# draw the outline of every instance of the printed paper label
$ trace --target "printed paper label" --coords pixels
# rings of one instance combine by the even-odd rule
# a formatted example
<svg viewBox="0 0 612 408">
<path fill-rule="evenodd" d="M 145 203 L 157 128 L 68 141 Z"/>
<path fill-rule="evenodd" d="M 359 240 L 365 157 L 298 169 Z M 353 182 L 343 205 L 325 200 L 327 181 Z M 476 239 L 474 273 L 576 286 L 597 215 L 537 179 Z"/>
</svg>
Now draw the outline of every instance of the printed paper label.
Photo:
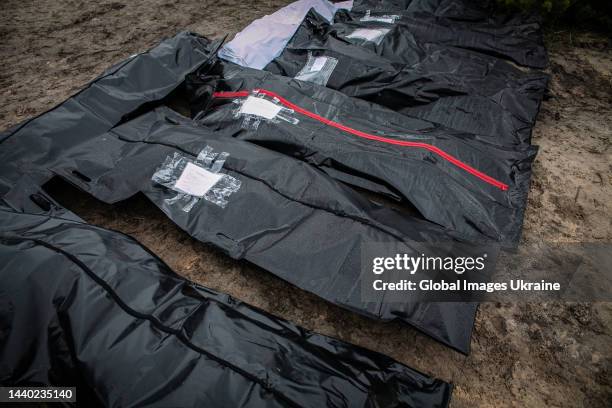
<svg viewBox="0 0 612 408">
<path fill-rule="evenodd" d="M 356 38 L 361 39 L 372 42 L 378 43 L 383 36 L 386 35 L 389 29 L 357 29 L 347 36 L 347 38 Z"/>
<path fill-rule="evenodd" d="M 282 110 L 282 106 L 280 106 L 270 101 L 260 98 L 253 96 L 249 96 L 243 103 L 240 109 L 240 114 L 248 114 L 262 117 L 269 120 L 275 118 L 278 113 Z"/>
<path fill-rule="evenodd" d="M 223 174 L 213 173 L 190 162 L 189 162 L 178 179 L 175 184 L 175 188 L 190 195 L 198 197 L 203 197 L 223 176 Z"/>
<path fill-rule="evenodd" d="M 370 21 L 374 21 L 392 24 L 397 20 L 398 20 L 400 16 L 396 15 L 388 15 L 372 16 L 370 10 L 367 10 L 364 16 L 359 20 L 365 22 Z"/>
<path fill-rule="evenodd" d="M 312 71 L 319 71 L 324 67 L 327 60 L 327 58 L 325 57 L 316 57 L 310 69 Z"/>
<path fill-rule="evenodd" d="M 395 22 L 395 18 L 390 16 L 380 16 L 378 17 L 374 16 L 370 16 L 372 17 L 365 18 L 365 17 L 360 20 L 363 21 L 374 21 L 378 22 L 389 23 L 391 24 Z"/>
</svg>

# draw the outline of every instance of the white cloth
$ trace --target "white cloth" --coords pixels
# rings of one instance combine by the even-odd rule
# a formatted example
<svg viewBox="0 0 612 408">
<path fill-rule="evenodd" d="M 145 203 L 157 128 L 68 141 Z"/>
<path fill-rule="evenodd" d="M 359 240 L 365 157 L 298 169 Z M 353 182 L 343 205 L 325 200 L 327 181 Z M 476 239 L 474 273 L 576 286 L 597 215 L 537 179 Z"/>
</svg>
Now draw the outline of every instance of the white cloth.
<svg viewBox="0 0 612 408">
<path fill-rule="evenodd" d="M 254 21 L 239 33 L 219 51 L 218 56 L 224 59 L 246 67 L 262 69 L 282 52 L 289 40 L 293 35 L 309 10 L 313 8 L 326 19 L 331 22 L 336 11 L 340 9 L 352 9 L 352 0 L 336 3 L 332 3 L 326 0 L 299 0 L 280 9 L 272 14 L 263 17 Z"/>
</svg>

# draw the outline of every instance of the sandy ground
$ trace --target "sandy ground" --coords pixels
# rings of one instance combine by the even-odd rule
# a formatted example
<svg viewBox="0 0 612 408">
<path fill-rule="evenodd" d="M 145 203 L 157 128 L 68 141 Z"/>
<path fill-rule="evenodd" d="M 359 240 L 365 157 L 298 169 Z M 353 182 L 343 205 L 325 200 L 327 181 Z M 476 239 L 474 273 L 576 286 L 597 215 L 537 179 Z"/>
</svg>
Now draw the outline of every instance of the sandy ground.
<svg viewBox="0 0 612 408">
<path fill-rule="evenodd" d="M 293 287 L 250 264 L 235 261 L 183 233 L 141 196 L 113 206 L 103 205 L 61 184 L 49 186 L 62 203 L 88 221 L 131 234 L 158 254 L 178 272 L 195 281 L 234 296 L 306 327 L 390 355 L 399 361 L 455 384 L 453 407 L 560 406 L 604 407 L 612 405 L 612 304 L 484 304 L 479 308 L 470 357 L 458 354 L 407 327 L 374 322 L 338 308 Z M 213 38 L 238 31 L 253 19 L 275 10 L 288 1 L 278 0 L 257 2 L 184 0 L 180 1 L 157 0 L 113 2 L 87 2 L 71 0 L 4 0 L 0 14 L 0 129 L 46 110 L 59 103 L 114 62 L 152 46 L 160 39 L 187 28 Z M 525 245 L 542 240 L 558 242 L 592 241 L 610 242 L 612 233 L 612 54 L 609 41 L 588 33 L 557 32 L 548 36 L 551 59 L 551 98 L 544 103 L 534 135 L 534 143 L 540 146 L 526 215 L 524 237 Z"/>
</svg>

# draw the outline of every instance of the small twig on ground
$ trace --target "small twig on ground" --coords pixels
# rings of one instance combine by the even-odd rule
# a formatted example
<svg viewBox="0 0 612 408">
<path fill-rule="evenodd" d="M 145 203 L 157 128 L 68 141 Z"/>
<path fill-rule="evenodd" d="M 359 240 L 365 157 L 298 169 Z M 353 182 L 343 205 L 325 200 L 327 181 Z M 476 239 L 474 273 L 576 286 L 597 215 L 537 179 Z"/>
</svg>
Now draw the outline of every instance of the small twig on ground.
<svg viewBox="0 0 612 408">
<path fill-rule="evenodd" d="M 576 196 L 575 194 L 574 202 L 576 203 L 579 196 L 580 190 L 581 190 L 581 186 L 580 185 L 577 189 Z"/>
</svg>

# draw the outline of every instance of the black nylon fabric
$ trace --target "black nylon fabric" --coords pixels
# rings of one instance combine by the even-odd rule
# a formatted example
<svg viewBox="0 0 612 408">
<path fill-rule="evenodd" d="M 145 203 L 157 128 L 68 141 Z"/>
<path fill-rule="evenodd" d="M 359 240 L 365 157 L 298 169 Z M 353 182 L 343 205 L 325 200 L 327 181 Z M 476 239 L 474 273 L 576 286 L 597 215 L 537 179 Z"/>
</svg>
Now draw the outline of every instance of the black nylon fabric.
<svg viewBox="0 0 612 408">
<path fill-rule="evenodd" d="M 306 330 L 225 295 L 182 279 L 160 260 L 130 237 L 71 219 L 11 212 L 3 207 L 0 212 L 0 327 L 3 333 L 0 343 L 0 383 L 5 386 L 77 386 L 78 403 L 84 406 L 219 407 L 447 407 L 452 385 L 424 375 L 385 356 Z"/>
<path fill-rule="evenodd" d="M 432 337 L 464 353 L 468 353 L 476 303 L 414 303 L 408 298 L 404 303 L 384 303 L 383 292 L 376 301 L 364 302 L 361 297 L 361 246 L 381 242 L 400 253 L 422 254 L 424 243 L 439 243 L 446 245 L 454 239 L 438 226 L 374 204 L 305 163 L 279 153 L 234 138 L 222 138 L 168 108 L 160 107 L 122 124 L 103 134 L 82 138 L 77 146 L 64 146 L 61 139 L 52 141 L 45 156 L 31 156 L 30 160 L 44 164 L 33 169 L 40 184 L 57 174 L 104 202 L 113 203 L 142 191 L 178 225 L 198 240 L 214 244 L 236 259 L 247 259 L 295 285 L 338 305 L 371 317 L 384 320 L 399 320 L 412 325 Z M 167 156 L 177 151 L 194 159 L 205 146 L 230 154 L 224 166 L 224 171 L 240 180 L 242 185 L 238 191 L 230 196 L 230 203 L 224 209 L 202 199 L 190 212 L 183 211 L 183 202 L 168 202 L 176 193 L 151 181 L 151 177 Z M 28 196 L 19 195 L 24 183 L 15 183 L 19 191 L 13 190 L 4 197 L 12 207 L 20 210 L 31 204 Z M 11 149 L 2 149 L 2 154 L 11 155 Z M 457 251 L 450 247 L 449 254 Z"/>
<path fill-rule="evenodd" d="M 158 48 L 124 64 L 111 75 L 103 76 L 83 91 L 54 109 L 4 135 L 0 144 L 0 172 L 5 202 L 17 211 L 30 211 L 37 207 L 40 186 L 54 176 L 59 176 L 104 202 L 114 203 L 142 191 L 176 223 L 196 239 L 214 244 L 236 259 L 247 259 L 296 285 L 341 306 L 374 318 L 403 321 L 459 351 L 467 353 L 477 304 L 417 304 L 408 300 L 404 303 L 384 303 L 382 296 L 376 302 L 364 303 L 360 295 L 360 246 L 373 242 L 388 242 L 389 248 L 408 253 L 420 251 L 423 243 L 450 242 L 454 238 L 436 225 L 404 215 L 374 204 L 305 163 L 274 151 L 232 138 L 220 138 L 219 132 L 211 132 L 168 108 L 149 109 L 164 102 L 148 98 L 144 109 L 142 101 L 148 90 L 126 94 L 123 89 L 136 87 L 144 70 L 153 77 L 156 70 L 178 73 L 157 96 L 162 98 L 179 85 L 184 67 L 170 64 L 161 65 L 155 60 L 143 64 L 137 59 L 164 58 L 180 61 L 172 56 L 179 54 L 188 59 L 189 47 L 183 48 L 184 40 L 192 40 L 191 34 L 182 34 L 161 45 L 163 53 Z M 193 158 L 207 145 L 231 154 L 224 168 L 243 183 L 225 210 L 204 200 L 189 213 L 184 212 L 180 203 L 171 206 L 167 201 L 174 193 L 151 181 L 151 176 L 168 155 L 179 152 Z M 99 126 L 87 119 L 98 116 L 88 107 L 99 102 L 99 94 L 88 90 L 101 88 L 106 83 L 106 107 L 108 114 Z M 210 55 L 203 53 L 199 63 L 206 61 Z"/>
<path fill-rule="evenodd" d="M 519 240 L 532 165 L 537 149 L 532 146 L 497 146 L 484 142 L 473 135 L 451 130 L 423 120 L 406 116 L 321 86 L 221 62 L 187 78 L 187 84 L 193 95 L 193 113 L 199 113 L 198 122 L 209 131 L 216 131 L 221 138 L 229 136 L 250 141 L 301 159 L 327 172 L 339 180 L 380 193 L 389 191 L 413 204 L 425 218 L 446 228 L 449 233 L 458 238 L 476 242 L 493 241 L 514 245 Z M 293 116 L 300 121 L 297 125 L 286 121 L 262 121 L 256 129 L 243 126 L 243 117 L 236 115 L 237 105 L 232 102 L 233 94 L 226 98 L 214 96 L 214 92 L 238 91 L 264 89 L 295 105 Z M 443 154 L 448 154 L 507 186 L 507 191 L 467 171 Z M 333 121 L 386 141 L 370 140 L 330 125 L 327 121 Z M 302 109 L 320 116 L 317 120 L 298 111 Z M 439 154 L 423 148 L 422 144 L 441 150 Z M 399 146 L 395 143 L 420 143 L 416 146 Z"/>
<path fill-rule="evenodd" d="M 391 13 L 400 17 L 392 23 L 376 21 L 362 21 L 367 12 L 340 10 L 334 16 L 334 28 L 338 36 L 372 50 L 379 55 L 397 62 L 409 63 L 413 56 L 411 51 L 415 42 L 424 42 L 440 44 L 466 49 L 509 60 L 524 66 L 534 68 L 545 68 L 549 62 L 545 48 L 540 23 L 531 21 L 520 23 L 513 21 L 502 25 L 498 23 L 468 21 L 464 22 L 434 15 L 427 12 L 414 11 L 384 10 L 370 11 L 370 17 L 387 16 Z M 379 45 L 369 41 L 347 38 L 351 33 L 360 28 L 374 29 L 378 28 L 389 29 Z"/>
<path fill-rule="evenodd" d="M 355 12 L 378 11 L 390 12 L 425 13 L 459 22 L 482 23 L 497 25 L 514 26 L 532 23 L 541 24 L 541 18 L 535 13 L 524 13 L 504 14 L 497 11 L 495 1 L 487 0 L 354 0 L 351 11 Z M 538 40 L 537 30 L 528 32 L 537 34 L 533 39 Z"/>
<path fill-rule="evenodd" d="M 440 17 L 458 19 L 461 21 L 466 20 L 479 22 L 494 16 L 488 16 L 482 5 L 478 5 L 475 1 L 463 0 L 353 0 L 353 5 L 350 11 L 364 12 L 368 10 L 379 10 L 415 12 L 422 12 L 431 14 Z"/>
<path fill-rule="evenodd" d="M 479 21 L 484 17 L 482 14 L 483 10 L 470 2 L 465 0 L 353 0 L 353 4 L 351 11 L 383 10 L 396 11 L 419 12 L 426 12 L 437 16 L 446 17 L 458 17 L 471 16 L 471 20 Z"/>
<path fill-rule="evenodd" d="M 482 136 L 489 142 L 501 144 L 529 144 L 532 130 L 548 81 L 547 74 L 535 72 L 524 72 L 499 59 L 474 52 L 430 43 L 413 44 L 414 58 L 409 64 L 395 63 L 377 55 L 373 51 L 340 38 L 332 25 L 312 9 L 306 17 L 280 56 L 274 59 L 265 69 L 276 74 L 294 77 L 303 69 L 309 57 L 331 57 L 338 61 L 326 83 L 327 87 L 338 90 L 348 95 L 371 101 L 407 115 L 421 118 L 458 130 Z"/>
<path fill-rule="evenodd" d="M 455 241 L 493 241 L 513 245 L 519 240 L 532 163 L 536 152 L 519 126 L 504 128 L 505 135 L 493 141 L 489 136 L 460 131 L 347 96 L 331 89 L 214 60 L 219 43 L 184 32 L 145 53 L 118 64 L 73 97 L 46 113 L 0 135 L 0 196 L 13 210 L 63 214 L 63 208 L 45 198 L 40 186 L 56 175 L 110 204 L 142 192 L 195 239 L 214 244 L 236 259 L 247 259 L 295 285 L 340 306 L 374 318 L 406 322 L 454 349 L 467 353 L 477 305 L 473 303 L 419 303 L 412 301 L 386 303 L 382 297 L 365 303 L 360 292 L 361 248 L 367 244 L 385 242 L 390 252 L 419 254 L 424 246 L 439 245 L 443 256 L 463 256 Z M 178 152 L 193 160 L 205 146 L 230 155 L 222 170 L 242 182 L 224 209 L 202 198 L 189 212 L 173 199 L 176 193 L 151 181 L 151 177 L 167 156 Z M 236 114 L 240 104 L 255 89 L 260 89 L 258 96 L 283 106 L 284 114 L 299 122 L 267 121 L 245 128 L 243 118 Z M 419 62 L 423 33 L 418 41 L 408 35 L 407 22 L 416 15 L 408 13 L 396 31 L 398 40 L 373 51 L 378 55 L 399 53 L 388 63 L 396 69 L 398 60 Z M 304 392 L 292 384 L 278 393 L 266 372 L 255 370 L 253 379 L 259 388 L 253 404 L 272 405 L 301 400 Z M 413 203 L 428 221 L 374 204 L 342 182 Z M 512 39 L 502 51 L 514 58 L 528 54 L 535 40 L 533 27 L 518 24 L 507 31 Z M 188 89 L 194 121 L 165 106 L 184 89 Z M 161 379 L 151 378 L 153 386 L 137 404 L 155 401 L 166 392 Z M 374 380 L 361 390 L 355 400 L 367 406 L 392 406 L 393 401 L 366 401 L 363 396 L 381 384 Z M 420 23 L 442 25 L 460 21 L 461 13 L 432 18 L 440 9 L 424 17 Z M 218 384 L 230 384 L 229 389 L 246 389 L 247 384 L 233 374 L 219 371 Z M 407 398 L 407 406 L 421 406 L 411 390 L 394 385 L 398 398 Z M 334 384 L 315 395 L 312 406 L 320 406 L 328 392 L 335 393 Z M 490 33 L 480 32 L 465 41 L 485 41 Z M 447 43 L 448 30 L 442 30 L 432 40 Z M 432 397 L 439 406 L 447 403 L 447 397 Z M 520 129 L 510 143 L 504 139 L 513 130 Z M 334 24 L 335 29 L 357 25 L 350 22 Z M 449 394 L 434 387 L 430 395 Z M 192 365 L 177 375 L 187 378 Z M 498 63 L 489 68 L 506 73 Z M 312 371 L 323 376 L 321 364 Z M 177 355 L 173 352 L 167 361 L 174 363 Z M 120 314 L 108 313 L 109 322 Z"/>
</svg>

